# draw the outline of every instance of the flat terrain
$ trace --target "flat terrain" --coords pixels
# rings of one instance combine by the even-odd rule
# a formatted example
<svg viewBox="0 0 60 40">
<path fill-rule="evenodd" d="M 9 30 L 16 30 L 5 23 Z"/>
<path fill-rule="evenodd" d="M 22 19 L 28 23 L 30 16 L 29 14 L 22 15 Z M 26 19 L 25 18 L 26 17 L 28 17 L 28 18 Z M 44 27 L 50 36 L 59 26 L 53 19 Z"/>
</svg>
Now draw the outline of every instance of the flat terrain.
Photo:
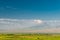
<svg viewBox="0 0 60 40">
<path fill-rule="evenodd" d="M 0 34 L 0 40 L 60 40 L 60 34 L 48 34 L 44 33 L 46 34 L 38 33 L 18 33 L 16 34 Z"/>
</svg>

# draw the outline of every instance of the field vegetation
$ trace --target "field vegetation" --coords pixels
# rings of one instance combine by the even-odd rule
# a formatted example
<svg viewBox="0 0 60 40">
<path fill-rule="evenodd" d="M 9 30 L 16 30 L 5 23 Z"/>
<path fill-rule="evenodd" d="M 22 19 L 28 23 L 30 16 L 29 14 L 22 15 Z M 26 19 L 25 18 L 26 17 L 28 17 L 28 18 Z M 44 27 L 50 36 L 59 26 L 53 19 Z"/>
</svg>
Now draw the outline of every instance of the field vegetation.
<svg viewBox="0 0 60 40">
<path fill-rule="evenodd" d="M 60 34 L 56 34 L 58 33 L 54 34 L 50 34 L 44 33 L 46 34 L 42 33 L 18 33 L 14 34 L 0 34 L 0 40 L 60 40 Z"/>
</svg>

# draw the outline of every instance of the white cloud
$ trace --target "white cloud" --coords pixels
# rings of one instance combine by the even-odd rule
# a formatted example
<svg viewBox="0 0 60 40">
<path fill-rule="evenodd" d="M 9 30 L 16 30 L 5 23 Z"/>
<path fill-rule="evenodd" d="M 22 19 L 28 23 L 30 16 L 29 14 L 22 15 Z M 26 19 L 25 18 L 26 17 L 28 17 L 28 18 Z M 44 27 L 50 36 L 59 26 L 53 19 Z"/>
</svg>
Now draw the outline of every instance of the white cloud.
<svg viewBox="0 0 60 40">
<path fill-rule="evenodd" d="M 21 19 L 23 20 L 19 19 L 8 19 L 0 18 L 0 31 L 3 30 L 9 31 L 7 30 L 11 31 L 9 30 L 16 30 L 14 31 L 20 30 L 24 30 L 24 28 L 29 28 L 28 29 L 29 31 L 29 29 L 32 30 L 42 30 L 40 29 L 44 30 L 49 29 L 50 30 L 55 29 L 52 31 L 59 29 L 60 29 L 60 20 L 41 20 L 35 19 L 37 20 L 33 19 L 29 20 L 31 19 Z M 30 27 L 31 27 L 31 28 L 30 29 Z M 32 29 L 33 28 L 35 29 Z M 47 31 L 46 30 L 46 32 L 47 32 Z M 26 30 L 26 29 L 25 29 L 25 30 Z"/>
<path fill-rule="evenodd" d="M 24 28 L 33 26 L 38 25 L 33 21 L 35 20 L 25 20 L 13 19 L 0 19 L 0 29 L 3 29 L 8 30 L 6 29 L 12 30 L 10 29 L 16 30 Z"/>
<path fill-rule="evenodd" d="M 42 20 L 34 20 L 34 22 L 38 24 L 42 23 Z"/>
</svg>

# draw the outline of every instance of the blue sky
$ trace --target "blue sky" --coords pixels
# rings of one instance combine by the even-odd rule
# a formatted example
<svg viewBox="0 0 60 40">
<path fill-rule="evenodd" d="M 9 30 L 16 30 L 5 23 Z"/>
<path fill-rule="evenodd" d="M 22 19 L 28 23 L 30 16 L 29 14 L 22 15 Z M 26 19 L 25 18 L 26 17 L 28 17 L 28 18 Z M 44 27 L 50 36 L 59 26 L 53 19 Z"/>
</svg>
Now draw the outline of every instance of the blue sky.
<svg viewBox="0 0 60 40">
<path fill-rule="evenodd" d="M 60 9 L 60 0 L 0 0 L 0 18 L 8 18 L 21 19 L 41 19 L 45 20 L 52 19 L 57 19 L 55 20 L 60 19 L 60 11 L 59 13 Z"/>
<path fill-rule="evenodd" d="M 57 33 L 58 32 L 60 32 L 60 0 L 0 0 L 0 31 L 9 31 L 9 33 L 12 29 L 12 31 L 16 31 L 19 30 L 17 31 L 21 30 L 26 29 L 24 30 L 43 30 L 43 32 L 47 32 L 48 29 L 48 32 L 56 32 L 54 31 L 55 29 Z M 40 31 L 40 32 L 41 32 L 42 31 Z"/>
</svg>

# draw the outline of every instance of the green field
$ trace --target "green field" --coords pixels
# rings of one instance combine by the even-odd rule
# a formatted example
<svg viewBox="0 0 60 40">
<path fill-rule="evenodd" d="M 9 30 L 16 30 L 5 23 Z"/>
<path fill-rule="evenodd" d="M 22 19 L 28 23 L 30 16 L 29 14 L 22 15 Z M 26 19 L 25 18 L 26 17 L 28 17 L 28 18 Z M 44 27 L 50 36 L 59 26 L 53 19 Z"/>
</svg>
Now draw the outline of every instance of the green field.
<svg viewBox="0 0 60 40">
<path fill-rule="evenodd" d="M 0 40 L 60 40 L 60 34 L 48 34 L 36 33 L 20 33 L 18 34 L 0 34 Z"/>
</svg>

